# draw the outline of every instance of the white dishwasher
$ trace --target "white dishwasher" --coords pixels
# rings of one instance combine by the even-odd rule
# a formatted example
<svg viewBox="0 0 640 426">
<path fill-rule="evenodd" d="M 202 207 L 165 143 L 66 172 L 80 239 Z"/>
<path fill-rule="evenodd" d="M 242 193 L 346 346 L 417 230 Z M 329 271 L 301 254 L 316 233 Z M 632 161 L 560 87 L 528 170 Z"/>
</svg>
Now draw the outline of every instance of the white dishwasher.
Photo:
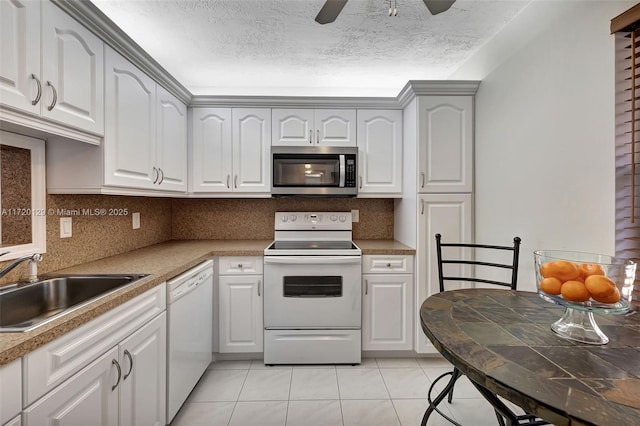
<svg viewBox="0 0 640 426">
<path fill-rule="evenodd" d="M 209 260 L 200 264 L 167 282 L 167 331 L 167 424 L 171 422 L 178 411 L 205 371 L 212 360 L 212 325 L 213 315 L 212 308 L 213 286 L 213 261 Z"/>
</svg>

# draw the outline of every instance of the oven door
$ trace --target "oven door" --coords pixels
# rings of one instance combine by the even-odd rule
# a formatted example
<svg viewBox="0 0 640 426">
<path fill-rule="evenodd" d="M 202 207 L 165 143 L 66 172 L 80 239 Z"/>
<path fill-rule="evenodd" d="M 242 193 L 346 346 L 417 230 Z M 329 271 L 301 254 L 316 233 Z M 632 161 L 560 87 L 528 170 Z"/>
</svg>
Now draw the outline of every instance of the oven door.
<svg viewBox="0 0 640 426">
<path fill-rule="evenodd" d="M 264 328 L 284 329 L 297 328 L 361 328 L 361 256 L 264 256 Z"/>
</svg>

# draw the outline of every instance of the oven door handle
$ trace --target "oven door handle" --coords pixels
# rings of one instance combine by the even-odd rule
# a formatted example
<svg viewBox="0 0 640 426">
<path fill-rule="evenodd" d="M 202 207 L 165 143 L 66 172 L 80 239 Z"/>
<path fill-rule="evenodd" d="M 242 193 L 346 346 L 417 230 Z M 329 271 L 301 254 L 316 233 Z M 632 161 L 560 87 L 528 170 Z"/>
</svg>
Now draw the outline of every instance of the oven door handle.
<svg viewBox="0 0 640 426">
<path fill-rule="evenodd" d="M 313 264 L 357 264 L 361 263 L 361 256 L 264 256 L 264 264 L 286 264 L 290 265 Z"/>
</svg>

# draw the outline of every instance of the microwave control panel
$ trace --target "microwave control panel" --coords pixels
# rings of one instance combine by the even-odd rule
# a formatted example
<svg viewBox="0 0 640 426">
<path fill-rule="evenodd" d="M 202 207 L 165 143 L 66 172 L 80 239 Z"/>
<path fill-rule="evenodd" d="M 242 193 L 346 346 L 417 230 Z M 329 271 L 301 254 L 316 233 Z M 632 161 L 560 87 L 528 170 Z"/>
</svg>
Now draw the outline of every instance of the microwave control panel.
<svg viewBox="0 0 640 426">
<path fill-rule="evenodd" d="M 346 165 L 345 170 L 346 168 L 345 179 L 345 187 L 356 187 L 356 162 L 355 158 L 346 158 Z"/>
</svg>

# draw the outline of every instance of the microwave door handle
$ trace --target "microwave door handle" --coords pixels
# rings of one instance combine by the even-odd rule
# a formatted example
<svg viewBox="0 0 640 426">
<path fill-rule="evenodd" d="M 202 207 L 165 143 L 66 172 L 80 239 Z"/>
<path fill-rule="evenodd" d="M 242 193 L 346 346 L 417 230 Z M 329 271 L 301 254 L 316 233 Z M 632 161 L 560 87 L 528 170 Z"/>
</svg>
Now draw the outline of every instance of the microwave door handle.
<svg viewBox="0 0 640 426">
<path fill-rule="evenodd" d="M 345 176 L 346 172 L 345 167 L 345 156 L 346 155 L 343 154 L 339 155 L 339 177 L 340 175 L 339 182 L 339 187 L 342 187 L 341 188 L 345 186 Z"/>
</svg>

